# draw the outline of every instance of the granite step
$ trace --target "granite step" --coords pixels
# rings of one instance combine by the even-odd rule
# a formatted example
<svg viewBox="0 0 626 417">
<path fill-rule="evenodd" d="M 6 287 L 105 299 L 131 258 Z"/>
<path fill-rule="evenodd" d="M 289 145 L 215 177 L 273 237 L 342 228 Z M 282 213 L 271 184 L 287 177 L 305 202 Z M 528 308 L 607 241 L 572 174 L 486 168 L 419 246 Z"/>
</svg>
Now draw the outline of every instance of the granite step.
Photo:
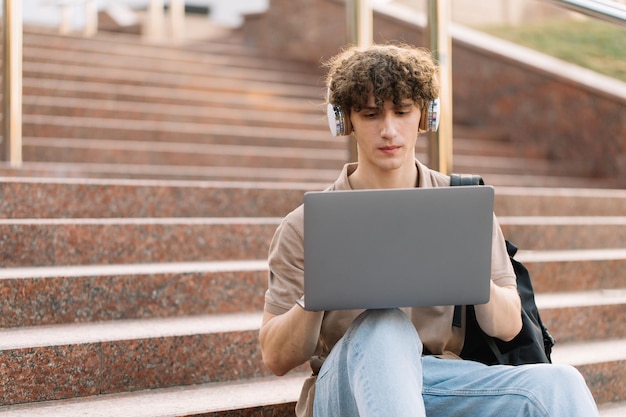
<svg viewBox="0 0 626 417">
<path fill-rule="evenodd" d="M 32 177 L 0 177 L 0 218 L 107 218 L 178 217 L 282 217 L 302 203 L 304 192 L 324 189 L 328 183 L 298 183 L 208 181 L 148 180 Z"/>
<path fill-rule="evenodd" d="M 40 161 L 110 163 L 155 165 L 182 165 L 237 167 L 290 168 L 299 169 L 336 169 L 338 173 L 348 157 L 347 144 L 341 149 L 310 149 L 267 146 L 188 143 L 153 142 L 129 140 L 112 140 L 83 138 L 41 138 L 25 137 L 23 143 L 24 160 L 36 162 Z M 455 167 L 460 170 L 474 172 L 478 169 L 484 172 L 515 172 L 533 172 L 542 175 L 571 172 L 572 168 L 567 164 L 549 164 L 543 161 L 529 161 L 521 158 L 481 157 L 457 155 Z"/>
<path fill-rule="evenodd" d="M 225 78 L 244 81 L 249 80 L 263 81 L 294 85 L 315 85 L 322 79 L 320 70 L 313 65 L 309 68 L 298 67 L 295 71 L 284 68 L 278 69 L 272 68 L 268 69 L 260 68 L 256 64 L 248 65 L 250 58 L 242 55 L 231 55 L 226 59 L 220 59 L 223 55 L 216 56 L 212 53 L 194 54 L 188 53 L 188 59 L 181 63 L 180 59 L 165 59 L 161 56 L 155 56 L 120 54 L 109 53 L 105 51 L 75 47 L 67 50 L 60 55 L 58 50 L 52 50 L 45 47 L 28 44 L 24 50 L 24 65 L 53 64 L 74 67 L 82 67 L 88 69 L 99 68 L 106 71 L 122 69 L 133 71 L 141 71 L 147 74 L 162 74 L 167 77 L 182 74 L 215 78 Z"/>
<path fill-rule="evenodd" d="M 227 313 L 258 310 L 263 304 L 263 297 L 267 284 L 267 264 L 265 259 L 258 260 L 161 263 L 3 268 L 0 272 L 0 289 L 4 302 L 0 307 L 0 328 L 18 327 L 125 319 L 153 318 L 211 313 Z M 570 262 L 550 261 L 569 269 L 569 275 L 558 272 L 549 278 L 536 273 L 533 262 L 528 264 L 536 294 L 541 300 L 540 307 L 546 309 L 546 322 L 559 329 L 558 340 L 577 340 L 581 329 L 596 329 L 595 338 L 626 337 L 623 328 L 611 325 L 620 314 L 624 315 L 626 251 L 622 249 L 611 257 L 597 262 L 577 261 L 578 267 L 569 267 Z M 595 320 L 602 316 L 602 326 L 595 328 Z M 600 272 L 587 275 L 595 266 Z M 620 262 L 621 271 L 611 265 Z M 549 285 L 541 284 L 550 278 Z M 604 266 L 604 274 L 599 269 Z"/>
<path fill-rule="evenodd" d="M 312 101 L 308 99 L 254 94 L 243 94 L 239 92 L 213 92 L 209 94 L 203 91 L 162 86 L 151 86 L 125 85 L 121 88 L 118 84 L 86 81 L 64 80 L 57 80 L 42 78 L 23 78 L 23 93 L 25 97 L 47 96 L 90 99 L 124 101 L 140 103 L 153 103 L 194 106 L 218 106 L 224 108 L 269 110 L 288 114 L 294 112 L 300 113 L 321 114 L 319 104 L 321 100 Z"/>
<path fill-rule="evenodd" d="M 526 266 L 531 276 L 535 293 L 570 292 L 592 290 L 616 290 L 624 288 L 626 273 L 626 248 L 617 248 L 615 249 L 590 249 L 551 251 L 527 251 L 521 250 L 516 254 L 515 258 Z"/>
<path fill-rule="evenodd" d="M 263 146 L 315 148 L 344 151 L 346 147 L 345 141 L 332 137 L 327 129 L 309 130 L 286 128 L 199 123 L 189 123 L 166 121 L 151 121 L 43 115 L 24 115 L 23 137 L 44 138 L 90 138 L 94 140 L 120 140 L 177 143 L 196 143 L 209 145 L 250 146 Z"/>
<path fill-rule="evenodd" d="M 122 86 L 127 85 L 158 86 L 183 89 L 191 89 L 203 91 L 207 94 L 214 92 L 232 92 L 251 93 L 263 95 L 275 95 L 313 99 L 323 99 L 323 91 L 321 82 L 319 86 L 308 84 L 292 84 L 252 79 L 232 79 L 226 76 L 210 76 L 206 74 L 198 75 L 175 72 L 165 74 L 138 69 L 124 68 L 109 68 L 105 71 L 97 67 L 93 67 L 45 62 L 32 62 L 25 60 L 23 64 L 23 78 L 43 78 L 55 80 L 69 80 L 110 83 Z"/>
<path fill-rule="evenodd" d="M 24 160 L 31 162 L 53 161 L 59 163 L 116 163 L 130 165 L 199 166 L 209 167 L 213 166 L 229 168 L 247 167 L 302 169 L 340 170 L 347 159 L 347 145 L 344 140 L 332 142 L 329 147 L 322 149 L 322 143 L 306 149 L 307 144 L 296 143 L 288 138 L 291 147 L 276 145 L 272 139 L 255 137 L 249 139 L 261 145 L 225 144 L 230 141 L 221 137 L 199 135 L 189 136 L 178 142 L 168 142 L 167 132 L 154 131 L 158 142 L 150 142 L 146 133 L 136 135 L 134 128 L 142 122 L 126 119 L 125 124 L 133 126 L 126 132 L 117 128 L 116 140 L 99 139 L 95 138 L 24 137 Z M 538 160 L 530 161 L 522 158 L 478 157 L 471 155 L 455 155 L 455 168 L 461 172 L 482 172 L 486 176 L 490 173 L 515 172 L 545 176 L 561 175 L 565 179 L 576 170 L 570 163 L 550 163 Z M 64 126 L 43 126 L 39 132 L 42 137 L 42 132 L 80 135 L 86 133 L 86 128 L 78 128 L 75 124 Z M 321 132 L 311 130 L 312 134 L 325 135 Z M 584 180 L 580 172 L 575 172 L 579 179 Z M 39 130 L 32 125 L 26 130 Z M 102 130 L 91 133 L 105 135 Z M 425 160 L 425 155 L 418 155 L 418 159 Z M 236 139 L 239 143 L 245 140 Z"/>
<path fill-rule="evenodd" d="M 195 122 L 223 124 L 286 127 L 301 129 L 319 130 L 326 127 L 322 112 L 302 111 L 298 113 L 294 111 L 289 113 L 289 117 L 285 117 L 285 113 L 275 109 L 257 109 L 252 106 L 241 105 L 239 109 L 225 107 L 209 102 L 205 103 L 201 106 L 196 105 L 169 104 L 149 102 L 141 102 L 139 97 L 134 100 L 119 100 L 56 96 L 28 95 L 23 98 L 23 114 L 107 118 L 137 120 L 153 120 L 183 122 Z M 501 146 L 502 152 L 509 147 Z"/>
<path fill-rule="evenodd" d="M 328 185 L 335 181 L 338 175 L 338 170 L 266 168 L 245 168 L 190 166 L 163 166 L 112 164 L 77 163 L 32 162 L 26 161 L 19 167 L 14 167 L 6 163 L 0 163 L 0 176 L 17 177 L 44 177 L 118 179 L 138 179 L 200 181 L 235 181 L 240 182 L 311 183 Z"/>
<path fill-rule="evenodd" d="M 626 413 L 626 401 L 618 401 L 614 402 L 611 402 L 599 404 L 599 411 L 601 417 L 623 417 Z"/>
<path fill-rule="evenodd" d="M 486 183 L 496 186 L 511 186 L 529 188 L 535 187 L 542 188 L 571 188 L 594 189 L 626 189 L 626 179 L 618 178 L 614 177 L 610 178 L 606 177 L 578 177 L 574 175 L 558 176 L 555 175 L 543 176 L 526 173 L 522 174 L 510 174 L 502 173 L 492 174 L 482 175 Z"/>
<path fill-rule="evenodd" d="M 309 149 L 268 146 L 211 144 L 172 142 L 154 142 L 127 140 L 40 138 L 30 138 L 23 139 L 23 157 L 25 161 L 54 161 L 58 163 L 79 162 L 161 166 L 206 166 L 235 168 L 239 167 L 258 168 L 321 169 L 334 169 L 339 173 L 348 156 L 347 146 L 343 149 L 330 150 L 326 149 Z"/>
<path fill-rule="evenodd" d="M 580 188 L 575 189 L 567 188 L 517 187 L 497 187 L 495 191 L 496 197 L 494 209 L 497 215 L 512 216 L 623 216 L 626 212 L 626 189 L 614 189 L 610 190 L 604 189 Z"/>
<path fill-rule="evenodd" d="M 536 293 L 535 299 L 544 323 L 559 344 L 593 340 L 622 339 L 626 340 L 626 328 L 623 324 L 623 319 L 626 315 L 626 285 L 618 289 L 606 289 L 591 291 L 563 293 Z M 624 283 L 626 276 L 621 276 L 622 285 Z"/>
<path fill-rule="evenodd" d="M 626 366 L 626 338 L 616 340 L 605 340 L 558 344 L 554 347 L 552 359 L 554 363 L 563 363 L 575 366 L 583 375 L 597 403 L 602 404 L 612 402 L 620 402 L 626 400 L 626 375 L 623 371 Z"/>
<path fill-rule="evenodd" d="M 173 218 L 51 219 L 0 219 L 0 234 L 3 242 L 0 259 L 3 267 L 162 262 L 182 262 L 193 261 L 259 259 L 266 257 L 268 244 L 281 218 L 277 217 L 204 217 L 182 218 Z M 524 250 L 621 248 L 625 246 L 626 234 L 626 217 L 499 217 L 505 237 Z"/>
<path fill-rule="evenodd" d="M 80 324 L 1 330 L 0 356 L 7 369 L 6 378 L 14 383 L 4 385 L 0 392 L 2 404 L 9 405 L 29 402 L 71 398 L 222 381 L 230 381 L 270 375 L 261 362 L 257 338 L 261 314 L 239 314 L 147 320 L 120 321 L 91 324 Z M 584 375 L 597 402 L 622 401 L 626 399 L 623 368 L 626 363 L 626 339 L 557 344 L 554 349 L 553 363 L 567 363 L 576 366 Z M 44 367 L 52 372 L 39 372 Z M 306 372 L 304 365 L 298 372 Z"/>
<path fill-rule="evenodd" d="M 486 155 L 477 155 L 459 154 L 458 152 L 453 155 L 454 171 L 461 173 L 479 173 L 485 179 L 497 174 L 516 175 L 557 176 L 565 177 L 570 176 L 581 178 L 587 178 L 591 175 L 592 169 L 591 165 L 586 167 L 581 164 L 574 164 L 568 161 L 550 161 L 546 159 L 531 158 L 516 156 Z M 420 160 L 424 161 L 428 161 L 426 156 L 422 155 Z"/>
<path fill-rule="evenodd" d="M 6 163 L 0 163 L 0 177 L 34 177 L 112 179 L 204 181 L 219 181 L 260 183 L 271 182 L 284 184 L 289 183 L 309 183 L 320 185 L 324 188 L 336 180 L 338 174 L 336 169 L 328 170 L 312 169 L 287 169 L 214 167 L 194 166 L 161 166 L 113 164 L 76 163 L 34 162 L 25 161 L 20 167 L 14 167 Z M 586 188 L 611 189 L 619 186 L 616 182 L 604 179 L 575 178 L 571 177 L 495 175 L 489 177 L 489 183 L 497 187 L 513 186 L 517 187 Z"/>
<path fill-rule="evenodd" d="M 114 320 L 177 317 L 197 315 L 245 312 L 258 312 L 263 306 L 268 274 L 267 261 L 263 260 L 100 265 L 6 268 L 0 269 L 0 292 L 3 296 L 0 306 L 0 328 L 8 328 L 94 322 Z"/>
<path fill-rule="evenodd" d="M 183 415 L 191 417 L 225 417 L 235 415 L 241 417 L 258 417 L 259 415 L 277 417 L 295 417 L 294 408 L 302 386 L 305 376 L 294 374 L 281 377 L 262 377 L 230 382 L 212 383 L 118 394 L 112 394 L 11 406 L 0 406 L 0 417 L 61 417 L 83 415 L 90 417 L 174 417 Z"/>
<path fill-rule="evenodd" d="M 129 263 L 180 262 L 262 259 L 266 257 L 269 243 L 280 220 L 278 217 L 262 218 L 124 218 L 102 219 L 0 219 L 0 266 L 5 267 L 51 266 Z"/>
<path fill-rule="evenodd" d="M 73 52 L 77 55 L 97 50 L 106 55 L 131 58 L 156 59 L 160 62 L 167 61 L 177 62 L 182 66 L 198 64 L 200 58 L 215 65 L 238 66 L 243 68 L 273 70 L 278 72 L 291 71 L 311 74 L 318 70 L 309 63 L 288 59 L 278 59 L 272 56 L 268 56 L 258 49 L 236 44 L 221 42 L 215 39 L 205 43 L 201 48 L 183 44 L 174 45 L 146 43 L 136 36 L 101 32 L 95 37 L 87 38 L 76 36 L 60 36 L 59 34 L 40 27 L 24 26 L 24 43 L 25 55 L 32 48 L 43 48 L 57 52 L 57 54 Z"/>
<path fill-rule="evenodd" d="M 122 101 L 168 105 L 207 106 L 234 109 L 245 109 L 276 110 L 286 114 L 295 113 L 321 113 L 319 106 L 320 100 L 313 101 L 301 98 L 274 96 L 267 96 L 237 92 L 213 92 L 209 94 L 203 91 L 187 90 L 176 88 L 157 86 L 150 87 L 131 85 L 121 85 L 110 83 L 99 83 L 87 81 L 55 80 L 44 78 L 24 78 L 23 83 L 23 92 L 25 97 L 34 97 L 45 96 L 87 99 Z"/>
<path fill-rule="evenodd" d="M 504 236 L 520 249 L 527 250 L 606 249 L 626 248 L 626 216 L 511 216 L 498 216 Z"/>
<path fill-rule="evenodd" d="M 304 192 L 324 189 L 330 183 L 294 182 L 264 182 L 258 179 L 254 182 L 216 181 L 195 181 L 37 177 L 0 177 L 0 218 L 84 218 L 137 217 L 240 217 L 259 216 L 266 217 L 283 216 L 302 203 Z M 626 212 L 626 190 L 571 189 L 557 188 L 524 188 L 503 186 L 495 188 L 495 211 L 498 216 L 618 216 Z"/>
<path fill-rule="evenodd" d="M 3 380 L 9 382 L 0 386 L 0 404 L 6 405 L 38 401 L 61 399 L 222 381 L 230 381 L 271 375 L 262 363 L 258 340 L 258 333 L 262 314 L 255 312 L 154 319 L 128 320 L 83 324 L 62 325 L 7 329 L 0 330 L 0 361 L 3 365 Z"/>
<path fill-rule="evenodd" d="M 234 100 L 232 104 L 227 107 L 222 103 L 206 102 L 201 105 L 190 105 L 157 103 L 137 97 L 132 100 L 115 100 L 103 98 L 59 96 L 50 91 L 50 95 L 26 95 L 23 99 L 23 110 L 25 114 L 112 118 L 116 119 L 176 121 L 186 121 L 210 123 L 228 123 L 240 125 L 279 126 L 313 130 L 326 129 L 325 116 L 319 106 L 303 106 L 299 112 L 297 108 L 289 110 L 289 117 L 285 117 L 283 109 L 258 109 L 247 103 Z M 454 152 L 463 155 L 513 157 L 525 156 L 530 160 L 544 158 L 540 151 L 522 153 L 508 142 L 490 141 L 470 136 L 468 137 L 455 137 Z M 419 141 L 416 149 L 426 152 L 426 141 Z M 233 111 L 236 107 L 246 111 Z"/>
<path fill-rule="evenodd" d="M 242 417 L 256 417 L 260 415 L 278 417 L 294 417 L 295 402 L 299 395 L 305 376 L 291 375 L 279 378 L 273 377 L 265 377 L 233 382 L 202 384 L 191 386 L 118 394 L 113 394 L 57 401 L 52 401 L 23 405 L 0 407 L 0 417 L 65 417 L 69 415 L 83 415 L 91 417 L 174 417 L 182 415 L 193 417 L 225 417 L 235 415 Z M 626 401 L 599 404 L 600 417 L 622 417 L 626 411 Z"/>
</svg>

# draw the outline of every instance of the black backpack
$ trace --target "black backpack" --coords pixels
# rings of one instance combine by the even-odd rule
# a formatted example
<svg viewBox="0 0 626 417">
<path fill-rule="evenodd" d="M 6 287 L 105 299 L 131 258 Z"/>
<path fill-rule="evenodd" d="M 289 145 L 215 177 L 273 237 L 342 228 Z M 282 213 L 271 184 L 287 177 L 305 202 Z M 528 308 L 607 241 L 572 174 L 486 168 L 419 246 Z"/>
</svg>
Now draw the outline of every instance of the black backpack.
<svg viewBox="0 0 626 417">
<path fill-rule="evenodd" d="M 517 249 L 512 243 L 506 241 L 507 251 L 515 272 L 518 291 L 520 295 L 522 307 L 522 328 L 520 332 L 513 340 L 506 342 L 487 335 L 480 328 L 477 322 L 473 306 L 466 306 L 466 330 L 464 346 L 460 356 L 464 359 L 479 361 L 488 365 L 500 364 L 517 365 L 535 363 L 551 363 L 551 350 L 556 342 L 541 320 L 535 301 L 530 276 L 524 265 L 514 259 Z M 484 185 L 482 178 L 476 175 L 460 174 L 451 174 L 451 186 L 476 185 Z M 455 306 L 453 324 L 456 328 L 461 326 L 461 306 Z"/>
</svg>

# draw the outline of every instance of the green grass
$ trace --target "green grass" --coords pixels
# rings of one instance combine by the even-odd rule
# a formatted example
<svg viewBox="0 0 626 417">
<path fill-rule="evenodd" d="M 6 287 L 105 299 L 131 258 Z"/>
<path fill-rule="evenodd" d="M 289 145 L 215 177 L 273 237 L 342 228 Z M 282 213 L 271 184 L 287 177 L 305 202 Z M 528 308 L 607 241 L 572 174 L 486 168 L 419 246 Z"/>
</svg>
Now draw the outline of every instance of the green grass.
<svg viewBox="0 0 626 417">
<path fill-rule="evenodd" d="M 588 20 L 562 20 L 528 24 L 517 26 L 483 27 L 479 30 L 564 60 L 626 82 L 626 28 L 610 23 L 590 19 Z"/>
</svg>

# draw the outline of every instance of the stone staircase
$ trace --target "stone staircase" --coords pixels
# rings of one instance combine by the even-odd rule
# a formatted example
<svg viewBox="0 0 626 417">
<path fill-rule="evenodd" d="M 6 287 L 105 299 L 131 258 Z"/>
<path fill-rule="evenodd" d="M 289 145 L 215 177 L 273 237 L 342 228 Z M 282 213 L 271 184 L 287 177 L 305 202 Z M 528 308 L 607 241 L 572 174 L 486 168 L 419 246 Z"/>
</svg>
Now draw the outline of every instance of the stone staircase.
<svg viewBox="0 0 626 417">
<path fill-rule="evenodd" d="M 262 365 L 257 339 L 266 284 L 266 247 L 281 217 L 301 202 L 304 191 L 320 189 L 333 180 L 347 157 L 346 144 L 328 135 L 321 104 L 323 72 L 311 65 L 268 57 L 243 45 L 236 36 L 178 46 L 146 45 L 130 35 L 99 34 L 95 39 L 60 37 L 42 28 L 27 27 L 24 37 L 24 165 L 20 168 L 0 166 L 0 381 L 0 416 L 293 416 L 293 406 L 308 368 L 304 366 L 281 378 L 273 377 Z M 544 320 L 557 339 L 554 362 L 574 364 L 584 374 L 605 417 L 626 413 L 626 190 L 615 189 L 615 181 L 573 175 L 572 167 L 547 161 L 540 149 L 517 149 L 497 132 L 479 131 L 458 125 L 455 141 L 455 171 L 481 173 L 487 182 L 496 186 L 496 209 L 506 237 L 521 248 L 518 258 L 530 268 Z M 423 160 L 426 148 L 417 150 Z"/>
</svg>

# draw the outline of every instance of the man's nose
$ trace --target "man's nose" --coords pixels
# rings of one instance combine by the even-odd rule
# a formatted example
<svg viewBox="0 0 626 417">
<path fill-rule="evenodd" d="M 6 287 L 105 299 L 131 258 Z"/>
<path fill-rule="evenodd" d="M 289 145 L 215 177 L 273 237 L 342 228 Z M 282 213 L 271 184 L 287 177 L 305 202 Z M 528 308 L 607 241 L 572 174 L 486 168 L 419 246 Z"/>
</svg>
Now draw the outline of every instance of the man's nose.
<svg viewBox="0 0 626 417">
<path fill-rule="evenodd" d="M 382 123 L 381 136 L 385 138 L 391 138 L 395 137 L 396 133 L 395 120 L 392 113 L 384 116 Z"/>
</svg>

